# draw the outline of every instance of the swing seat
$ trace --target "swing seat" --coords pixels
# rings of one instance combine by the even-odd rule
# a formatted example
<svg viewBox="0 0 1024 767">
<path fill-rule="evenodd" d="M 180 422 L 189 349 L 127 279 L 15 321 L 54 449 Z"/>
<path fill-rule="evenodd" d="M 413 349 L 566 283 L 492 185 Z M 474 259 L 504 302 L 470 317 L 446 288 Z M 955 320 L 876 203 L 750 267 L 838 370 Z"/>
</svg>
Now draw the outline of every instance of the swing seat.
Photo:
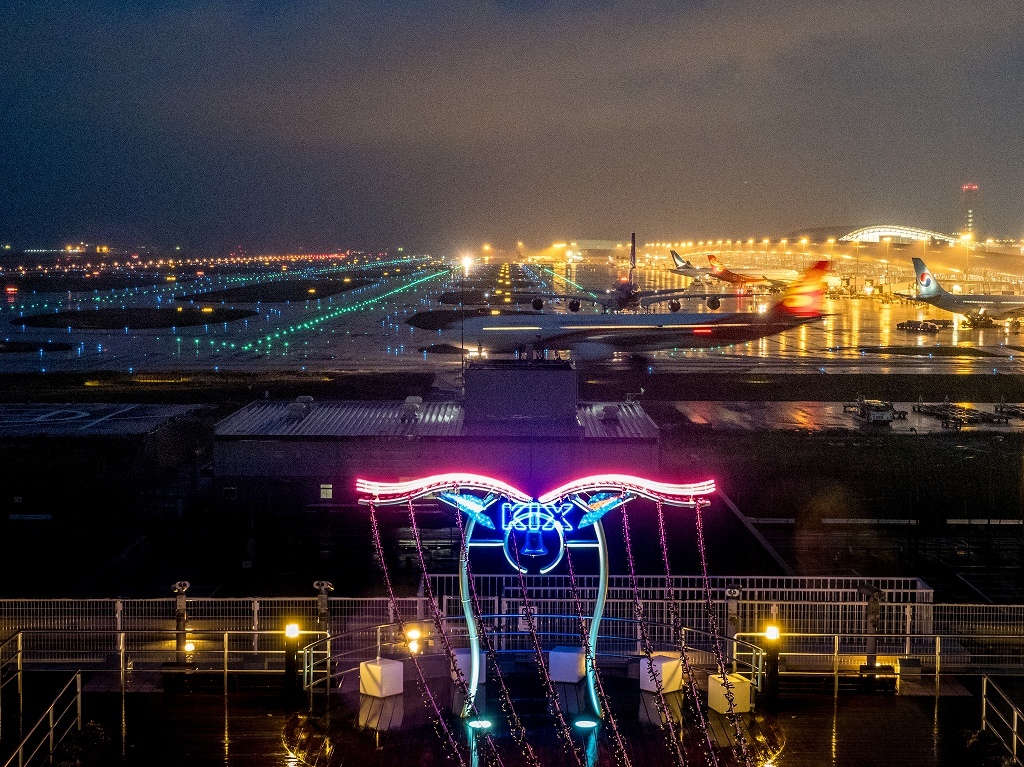
<svg viewBox="0 0 1024 767">
<path fill-rule="evenodd" d="M 751 684 L 748 678 L 738 673 L 728 674 L 728 680 L 732 689 L 735 713 L 748 713 L 751 709 Z M 721 714 L 728 714 L 729 707 L 722 676 L 716 672 L 708 675 L 708 708 Z"/>
<path fill-rule="evenodd" d="M 361 662 L 359 669 L 360 693 L 374 697 L 383 698 L 403 693 L 404 664 L 400 661 L 381 658 L 374 661 Z"/>
<path fill-rule="evenodd" d="M 652 677 L 652 670 L 660 682 L 663 693 L 676 692 L 684 687 L 682 662 L 679 653 L 660 651 L 652 653 L 649 663 L 646 658 L 641 657 L 639 678 L 641 691 L 656 692 L 657 688 L 655 681 Z"/>
<path fill-rule="evenodd" d="M 553 682 L 558 682 L 575 684 L 584 678 L 586 671 L 586 658 L 585 653 L 580 647 L 558 646 L 549 650 L 549 676 Z"/>
</svg>

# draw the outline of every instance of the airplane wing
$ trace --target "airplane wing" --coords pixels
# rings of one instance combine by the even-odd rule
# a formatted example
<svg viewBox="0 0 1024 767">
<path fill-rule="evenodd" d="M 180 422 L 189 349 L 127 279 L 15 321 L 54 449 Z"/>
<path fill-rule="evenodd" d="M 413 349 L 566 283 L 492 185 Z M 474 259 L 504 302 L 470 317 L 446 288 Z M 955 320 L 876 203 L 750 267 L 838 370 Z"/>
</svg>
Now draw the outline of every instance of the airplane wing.
<svg viewBox="0 0 1024 767">
<path fill-rule="evenodd" d="M 521 302 L 531 302 L 535 300 L 562 300 L 570 303 L 574 301 L 590 303 L 604 308 L 608 310 L 615 308 L 615 300 L 610 296 L 606 296 L 590 293 L 562 293 L 528 292 L 513 295 Z"/>
<path fill-rule="evenodd" d="M 511 298 L 510 303 L 518 304 L 549 300 L 577 301 L 590 303 L 610 309 L 614 307 L 614 302 L 608 297 L 585 293 L 522 292 L 499 294 L 485 294 L 478 290 L 461 292 L 455 291 L 444 293 L 440 296 L 440 303 L 448 305 L 483 306 L 500 306 L 510 302 L 505 302 L 504 298 Z"/>
<path fill-rule="evenodd" d="M 722 299 L 749 297 L 755 294 L 747 293 L 722 293 L 710 291 L 700 291 L 681 290 L 677 291 L 667 291 L 640 296 L 640 308 L 646 308 L 661 303 L 672 301 L 681 301 L 685 299 L 694 299 L 705 300 L 709 302 L 709 308 L 717 309 Z M 719 301 L 718 305 L 711 305 L 715 301 Z"/>
</svg>

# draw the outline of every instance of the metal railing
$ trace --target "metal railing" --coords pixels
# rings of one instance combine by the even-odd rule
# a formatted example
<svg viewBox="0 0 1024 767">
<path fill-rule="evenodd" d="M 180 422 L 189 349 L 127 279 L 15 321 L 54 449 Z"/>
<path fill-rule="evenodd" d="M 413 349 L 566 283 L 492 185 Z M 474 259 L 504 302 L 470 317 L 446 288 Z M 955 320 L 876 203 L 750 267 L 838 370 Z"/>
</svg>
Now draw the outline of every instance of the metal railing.
<svg viewBox="0 0 1024 767">
<path fill-rule="evenodd" d="M 18 634 L 0 644 L 0 738 L 4 733 L 5 716 L 3 705 L 4 696 L 3 691 L 9 684 L 16 683 L 18 700 L 22 701 L 23 687 L 22 666 L 22 636 Z M 22 717 L 19 707 L 18 721 L 20 722 Z"/>
<path fill-rule="evenodd" d="M 739 592 L 741 597 L 727 597 L 722 583 L 712 584 L 712 605 L 718 624 L 744 632 L 760 631 L 768 621 L 798 633 L 860 633 L 869 630 L 868 603 L 846 588 L 850 583 L 820 583 L 820 588 L 799 590 L 791 583 L 748 583 Z M 280 631 L 289 621 L 334 634 L 395 621 L 388 598 L 275 598 L 189 598 L 184 599 L 184 614 L 190 629 L 217 631 Z M 90 631 L 174 630 L 179 627 L 175 598 L 143 600 L 0 600 L 0 641 L 21 630 Z M 1008 634 L 1024 630 L 1024 605 L 933 605 L 930 591 L 892 588 L 879 605 L 877 631 L 892 634 Z M 678 578 L 677 603 L 681 623 L 707 631 L 711 627 L 703 592 L 687 578 Z M 521 601 L 518 587 L 507 587 L 504 576 L 480 576 L 478 595 L 488 611 L 516 613 Z M 572 602 L 572 591 L 563 577 L 547 577 L 529 585 L 530 595 L 549 612 L 572 612 L 563 606 Z M 667 621 L 665 578 L 640 577 L 639 596 L 646 616 Z M 632 617 L 634 603 L 632 589 L 612 578 L 605 614 L 617 617 Z M 429 602 L 421 596 L 400 599 L 402 615 L 423 617 L 429 614 Z M 461 599 L 445 582 L 437 593 L 446 614 L 461 613 Z M 580 577 L 580 592 L 587 605 L 592 605 L 597 589 L 594 579 Z"/>
<path fill-rule="evenodd" d="M 860 667 L 873 658 L 877 665 L 913 666 L 916 672 L 943 673 L 1019 673 L 1024 670 L 1024 635 L 955 635 L 807 633 L 783 632 L 777 641 L 781 674 L 833 674 L 860 673 Z M 759 632 L 740 632 L 735 636 L 748 642 L 764 644 L 764 634 Z"/>
<path fill-rule="evenodd" d="M 44 758 L 51 762 L 55 751 L 73 729 L 82 730 L 81 673 L 77 670 L 70 680 L 56 696 L 40 719 L 23 738 L 10 758 L 4 763 L 2 767 L 23 767 L 42 762 Z"/>
<path fill-rule="evenodd" d="M 986 675 L 982 677 L 982 694 L 981 729 L 992 733 L 994 737 L 1002 743 L 1017 764 L 1024 764 L 1019 756 L 1024 753 L 1024 738 L 1021 731 L 1021 725 L 1024 721 L 1024 713 L 1014 705 L 1007 695 Z"/>
<path fill-rule="evenodd" d="M 6 659 L 0 667 L 0 676 L 18 676 L 27 667 L 33 668 L 71 666 L 83 671 L 115 671 L 119 673 L 121 691 L 125 691 L 132 673 L 157 672 L 164 674 L 194 674 L 221 675 L 226 691 L 229 675 L 283 674 L 287 666 L 286 657 L 289 651 L 284 631 L 216 631 L 188 629 L 184 631 L 168 630 L 138 631 L 22 631 L 0 646 L 0 652 Z M 326 633 L 315 631 L 300 631 L 298 643 L 315 641 Z"/>
</svg>

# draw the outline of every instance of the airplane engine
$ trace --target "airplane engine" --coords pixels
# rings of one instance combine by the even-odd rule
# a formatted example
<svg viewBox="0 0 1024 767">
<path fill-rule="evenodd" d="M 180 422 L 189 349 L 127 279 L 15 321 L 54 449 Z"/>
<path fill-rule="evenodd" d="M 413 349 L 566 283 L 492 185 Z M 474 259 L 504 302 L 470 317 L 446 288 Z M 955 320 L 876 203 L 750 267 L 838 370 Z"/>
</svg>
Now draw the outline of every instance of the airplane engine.
<svg viewBox="0 0 1024 767">
<path fill-rule="evenodd" d="M 531 304 L 533 309 L 538 311 L 542 310 L 544 305 L 543 300 L 539 298 L 533 299 Z"/>
<path fill-rule="evenodd" d="M 581 307 L 581 302 L 577 299 L 571 299 L 568 304 L 568 309 L 572 312 L 578 312 Z"/>
<path fill-rule="evenodd" d="M 571 351 L 573 358 L 585 361 L 594 361 L 607 360 L 612 358 L 615 352 L 614 348 L 607 344 L 596 342 L 585 342 L 576 344 L 571 347 Z"/>
<path fill-rule="evenodd" d="M 707 304 L 708 308 L 712 310 L 716 310 L 720 308 L 721 302 L 719 298 L 715 296 L 712 296 L 707 299 Z"/>
<path fill-rule="evenodd" d="M 673 300 L 668 302 L 668 307 L 671 312 L 678 312 L 681 306 L 680 301 Z"/>
</svg>

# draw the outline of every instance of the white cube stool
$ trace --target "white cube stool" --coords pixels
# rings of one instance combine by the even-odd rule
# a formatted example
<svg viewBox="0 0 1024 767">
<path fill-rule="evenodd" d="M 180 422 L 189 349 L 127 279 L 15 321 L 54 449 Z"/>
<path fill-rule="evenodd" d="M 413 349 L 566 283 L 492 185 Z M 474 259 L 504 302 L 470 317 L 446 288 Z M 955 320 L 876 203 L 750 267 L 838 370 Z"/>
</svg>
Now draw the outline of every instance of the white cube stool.
<svg viewBox="0 0 1024 767">
<path fill-rule="evenodd" d="M 360 693 L 381 698 L 403 693 L 403 680 L 404 664 L 399 661 L 383 659 L 372 661 L 360 662 Z"/>
<path fill-rule="evenodd" d="M 728 674 L 728 679 L 732 687 L 732 691 L 735 713 L 745 713 L 751 711 L 751 687 L 750 680 L 738 673 Z M 722 714 L 727 714 L 729 710 L 728 701 L 725 692 L 722 676 L 716 672 L 708 675 L 708 708 Z"/>
<path fill-rule="evenodd" d="M 472 656 L 470 648 L 454 648 L 453 653 L 455 658 L 455 662 L 462 674 L 463 678 L 468 685 L 470 683 L 471 663 Z M 486 654 L 478 651 L 479 673 L 478 685 L 486 683 Z M 451 674 L 453 681 L 455 678 L 455 673 L 453 670 Z"/>
<path fill-rule="evenodd" d="M 679 654 L 671 652 L 654 652 L 649 663 L 646 658 L 641 658 L 640 667 L 640 688 L 645 691 L 656 692 L 657 686 L 652 678 L 651 671 L 656 675 L 661 684 L 662 693 L 666 693 L 680 690 L 684 687 L 682 662 Z"/>
<path fill-rule="evenodd" d="M 549 650 L 549 676 L 553 682 L 578 683 L 586 674 L 586 654 L 581 648 L 564 646 L 559 646 Z"/>
</svg>

